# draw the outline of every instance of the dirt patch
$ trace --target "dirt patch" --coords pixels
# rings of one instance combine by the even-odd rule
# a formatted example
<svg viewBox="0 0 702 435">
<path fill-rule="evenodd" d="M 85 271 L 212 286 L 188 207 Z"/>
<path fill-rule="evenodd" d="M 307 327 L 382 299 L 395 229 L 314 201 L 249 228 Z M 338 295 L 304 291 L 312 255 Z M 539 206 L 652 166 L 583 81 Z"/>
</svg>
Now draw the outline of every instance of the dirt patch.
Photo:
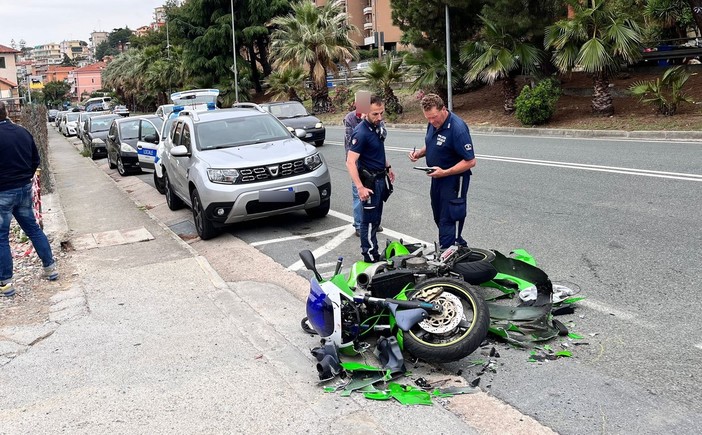
<svg viewBox="0 0 702 435">
<path fill-rule="evenodd" d="M 627 90 L 634 82 L 654 80 L 661 77 L 665 69 L 659 68 L 637 69 L 625 74 L 621 74 L 610 82 L 615 112 L 613 116 L 603 117 L 593 115 L 591 110 L 592 80 L 587 74 L 581 73 L 560 76 L 563 92 L 558 102 L 556 112 L 549 123 L 539 127 L 552 128 L 608 130 L 661 130 L 665 131 L 688 130 L 702 130 L 702 67 L 696 67 L 691 71 L 698 73 L 690 78 L 682 90 L 699 104 L 682 104 L 675 116 L 665 116 L 657 114 L 655 108 L 630 95 Z M 464 119 L 471 126 L 524 127 L 515 117 L 504 113 L 501 82 L 491 86 L 484 86 L 474 91 L 453 95 L 453 111 Z M 405 112 L 395 119 L 389 119 L 390 123 L 426 124 L 415 93 L 399 93 Z M 324 115 L 323 120 L 333 124 L 339 124 L 344 114 Z M 519 90 L 528 82 L 524 77 L 518 80 Z"/>
<path fill-rule="evenodd" d="M 30 242 L 20 235 L 18 227 L 13 222 L 10 234 L 10 244 L 14 264 L 13 281 L 16 292 L 13 297 L 0 297 L 0 330 L 9 326 L 41 324 L 49 320 L 49 311 L 51 304 L 51 297 L 60 291 L 70 287 L 70 274 L 66 253 L 61 250 L 57 243 L 51 243 L 54 256 L 58 264 L 60 276 L 59 280 L 51 282 L 42 277 L 43 270 L 41 261 L 34 251 Z"/>
</svg>

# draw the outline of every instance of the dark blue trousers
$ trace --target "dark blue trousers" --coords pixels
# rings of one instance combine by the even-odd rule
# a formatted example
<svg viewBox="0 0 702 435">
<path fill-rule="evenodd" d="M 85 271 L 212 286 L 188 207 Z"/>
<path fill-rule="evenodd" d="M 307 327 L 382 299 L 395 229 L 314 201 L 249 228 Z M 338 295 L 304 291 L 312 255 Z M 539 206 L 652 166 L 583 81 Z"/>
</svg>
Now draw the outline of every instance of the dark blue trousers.
<svg viewBox="0 0 702 435">
<path fill-rule="evenodd" d="M 432 210 L 434 219 L 439 231 L 439 239 L 440 247 L 444 249 L 455 244 L 464 246 L 468 245 L 461 235 L 467 213 L 467 203 L 466 198 L 470 180 L 470 175 L 457 175 L 447 177 L 432 179 L 430 193 Z M 460 198 L 458 196 L 459 185 L 461 177 L 463 179 Z"/>
<path fill-rule="evenodd" d="M 386 188 L 385 179 L 382 175 L 375 180 L 371 189 L 374 192 L 368 200 L 362 202 L 363 209 L 361 219 L 361 224 L 359 229 L 362 255 L 365 262 L 376 262 L 381 261 L 377 239 L 377 230 L 381 222 L 384 202 L 383 199 Z"/>
</svg>

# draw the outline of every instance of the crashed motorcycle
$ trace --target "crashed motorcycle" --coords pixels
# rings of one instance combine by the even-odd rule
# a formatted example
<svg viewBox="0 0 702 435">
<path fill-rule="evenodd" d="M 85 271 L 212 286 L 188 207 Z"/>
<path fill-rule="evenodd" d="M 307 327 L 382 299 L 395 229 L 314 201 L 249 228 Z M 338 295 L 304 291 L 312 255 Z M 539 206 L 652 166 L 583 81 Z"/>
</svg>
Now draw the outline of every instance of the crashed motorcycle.
<svg viewBox="0 0 702 435">
<path fill-rule="evenodd" d="M 400 358 L 397 351 L 405 350 L 415 357 L 430 362 L 447 362 L 459 360 L 473 353 L 486 337 L 490 318 L 484 299 L 471 282 L 485 282 L 497 273 L 486 259 L 490 251 L 445 251 L 434 260 L 410 250 L 400 243 L 391 243 L 386 249 L 387 262 L 373 263 L 358 262 L 353 264 L 348 276 L 341 273 L 342 259 L 338 261 L 332 278 L 324 279 L 316 269 L 314 255 L 308 250 L 300 252 L 300 257 L 306 268 L 315 274 L 310 281 L 310 292 L 306 303 L 307 316 L 303 321 L 303 329 L 319 334 L 323 342 L 317 353 L 319 377 L 333 375 L 339 360 L 338 354 L 354 355 L 360 352 L 362 340 L 372 335 L 379 336 L 380 362 Z M 471 278 L 467 281 L 462 274 L 449 273 L 458 263 L 474 263 L 463 272 Z"/>
</svg>

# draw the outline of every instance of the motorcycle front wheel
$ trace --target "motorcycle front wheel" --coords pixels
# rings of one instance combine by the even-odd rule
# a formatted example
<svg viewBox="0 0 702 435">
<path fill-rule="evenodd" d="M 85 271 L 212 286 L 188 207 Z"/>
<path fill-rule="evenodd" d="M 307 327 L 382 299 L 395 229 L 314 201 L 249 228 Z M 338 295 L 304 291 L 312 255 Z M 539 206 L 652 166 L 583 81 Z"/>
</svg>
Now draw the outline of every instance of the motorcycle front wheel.
<svg viewBox="0 0 702 435">
<path fill-rule="evenodd" d="M 428 362 L 448 362 L 460 360 L 474 352 L 486 338 L 490 321 L 489 310 L 485 302 L 476 289 L 465 282 L 458 279 L 442 277 L 425 280 L 408 295 L 410 300 L 421 300 L 434 303 L 439 303 L 443 309 L 441 314 L 432 314 L 403 334 L 405 349 L 414 356 Z"/>
</svg>

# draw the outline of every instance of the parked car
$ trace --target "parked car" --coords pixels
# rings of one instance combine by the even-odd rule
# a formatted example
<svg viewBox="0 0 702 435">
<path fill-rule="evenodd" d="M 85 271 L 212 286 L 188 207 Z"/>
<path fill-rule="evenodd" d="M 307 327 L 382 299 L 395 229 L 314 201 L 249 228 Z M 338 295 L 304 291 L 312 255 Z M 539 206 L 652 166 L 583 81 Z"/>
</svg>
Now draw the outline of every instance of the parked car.
<svg viewBox="0 0 702 435">
<path fill-rule="evenodd" d="M 176 118 L 164 141 L 163 166 L 166 189 L 166 201 L 170 209 L 175 210 L 186 204 L 191 208 L 198 235 L 204 240 L 214 237 L 221 227 L 230 224 L 304 209 L 312 217 L 323 217 L 329 213 L 331 194 L 330 174 L 324 158 L 313 146 L 300 140 L 296 135 L 304 136 L 305 132 L 298 129 L 294 135 L 274 116 L 253 103 L 242 103 L 233 108 L 200 112 L 183 110 Z"/>
<path fill-rule="evenodd" d="M 60 127 L 60 131 L 63 135 L 67 137 L 74 136 L 77 134 L 77 122 L 81 112 L 67 112 L 61 122 Z"/>
<path fill-rule="evenodd" d="M 55 127 L 58 129 L 63 118 L 67 112 L 68 111 L 59 111 L 55 119 Z"/>
<path fill-rule="evenodd" d="M 85 111 L 91 112 L 94 111 L 109 111 L 112 98 L 110 97 L 94 97 L 88 99 L 85 103 Z"/>
<path fill-rule="evenodd" d="M 107 151 L 106 147 L 107 135 L 113 120 L 120 118 L 119 115 L 109 114 L 103 114 L 97 112 L 84 122 L 83 130 L 84 130 L 82 138 L 84 149 L 90 153 L 92 159 L 102 158 L 107 156 Z"/>
<path fill-rule="evenodd" d="M 156 188 L 161 194 L 165 194 L 165 185 L 161 161 L 163 157 L 163 152 L 164 148 L 163 143 L 166 132 L 169 132 L 172 124 L 172 119 L 181 111 L 187 107 L 189 110 L 200 111 L 217 110 L 216 102 L 220 91 L 216 89 L 195 89 L 186 91 L 171 93 L 171 99 L 175 104 L 159 106 L 156 113 L 157 116 L 162 116 L 165 121 L 160 135 L 161 139 L 157 148 L 154 169 L 154 184 Z"/>
<path fill-rule="evenodd" d="M 296 101 L 288 101 L 286 102 L 274 102 L 261 104 L 261 107 L 275 116 L 286 126 L 292 129 L 304 129 L 306 134 L 303 140 L 307 142 L 314 143 L 318 148 L 324 144 L 326 132 L 323 123 L 316 117 L 308 113 L 304 106 L 300 103 Z"/>
<path fill-rule="evenodd" d="M 79 115 L 77 123 L 77 131 L 76 136 L 82 141 L 83 137 L 85 122 L 89 118 L 99 113 L 96 112 L 79 112 Z"/>
<path fill-rule="evenodd" d="M 112 111 L 112 113 L 117 114 L 121 116 L 126 117 L 130 115 L 130 113 L 126 106 L 122 105 L 116 105 Z"/>
<path fill-rule="evenodd" d="M 117 168 L 120 175 L 125 176 L 131 173 L 140 173 L 142 168 L 153 169 L 156 151 L 159 141 L 159 132 L 163 122 L 161 118 L 154 115 L 145 115 L 137 117 L 123 117 L 113 120 L 108 132 L 106 144 L 108 163 L 111 169 Z"/>
<path fill-rule="evenodd" d="M 48 122 L 55 122 L 57 114 L 59 113 L 59 111 L 55 109 L 49 109 L 47 113 L 47 118 Z"/>
</svg>

